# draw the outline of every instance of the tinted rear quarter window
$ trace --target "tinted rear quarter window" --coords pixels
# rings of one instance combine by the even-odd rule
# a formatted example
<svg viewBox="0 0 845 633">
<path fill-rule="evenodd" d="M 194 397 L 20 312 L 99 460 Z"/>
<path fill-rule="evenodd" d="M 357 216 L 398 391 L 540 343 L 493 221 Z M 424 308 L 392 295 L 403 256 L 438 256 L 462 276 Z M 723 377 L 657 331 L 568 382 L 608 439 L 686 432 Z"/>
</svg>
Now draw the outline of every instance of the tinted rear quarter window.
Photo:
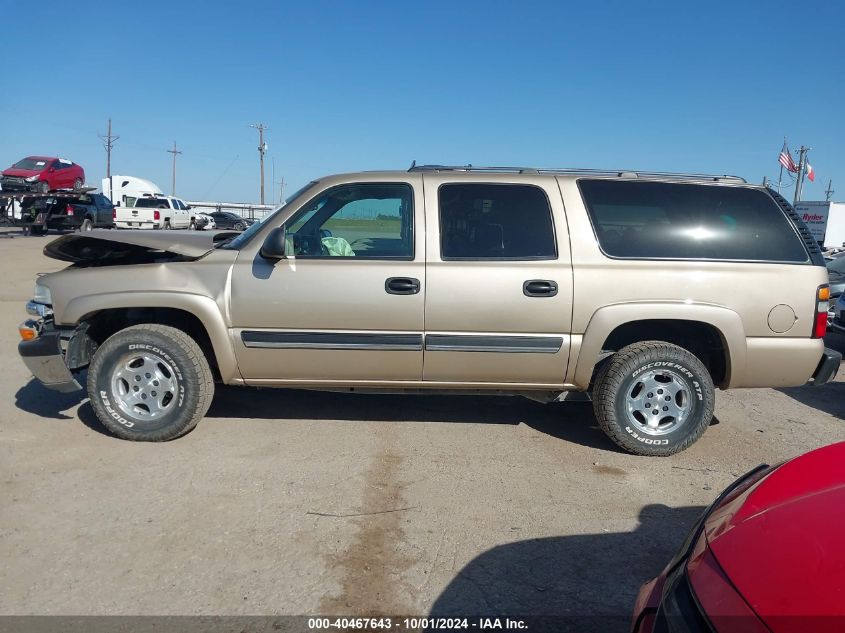
<svg viewBox="0 0 845 633">
<path fill-rule="evenodd" d="M 439 189 L 439 204 L 442 259 L 497 260 L 501 259 L 516 260 L 553 259 L 557 257 L 551 209 L 544 191 L 537 186 L 510 184 L 443 184 Z"/>
<path fill-rule="evenodd" d="M 770 196 L 758 189 L 730 186 L 583 179 L 578 184 L 602 249 L 610 257 L 627 258 L 699 259 L 784 262 L 801 263 L 808 261 L 808 255 L 793 226 Z"/>
</svg>

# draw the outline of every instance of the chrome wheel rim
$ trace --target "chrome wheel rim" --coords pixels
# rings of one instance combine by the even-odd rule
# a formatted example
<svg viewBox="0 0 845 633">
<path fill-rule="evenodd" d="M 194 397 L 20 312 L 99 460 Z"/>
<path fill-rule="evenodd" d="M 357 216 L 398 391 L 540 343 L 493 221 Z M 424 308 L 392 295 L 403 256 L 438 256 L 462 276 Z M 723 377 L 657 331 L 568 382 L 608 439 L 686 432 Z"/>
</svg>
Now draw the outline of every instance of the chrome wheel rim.
<svg viewBox="0 0 845 633">
<path fill-rule="evenodd" d="M 159 356 L 148 351 L 131 353 L 123 356 L 116 365 L 111 378 L 112 393 L 118 406 L 125 414 L 140 420 L 156 420 L 172 410 L 177 400 L 179 385 L 177 377 L 172 365 Z"/>
<path fill-rule="evenodd" d="M 670 369 L 659 369 L 646 372 L 638 376 L 627 390 L 625 401 L 628 422 L 639 431 L 648 435 L 663 435 L 673 431 L 683 424 L 690 415 L 692 404 L 689 387 L 679 374 Z"/>
</svg>

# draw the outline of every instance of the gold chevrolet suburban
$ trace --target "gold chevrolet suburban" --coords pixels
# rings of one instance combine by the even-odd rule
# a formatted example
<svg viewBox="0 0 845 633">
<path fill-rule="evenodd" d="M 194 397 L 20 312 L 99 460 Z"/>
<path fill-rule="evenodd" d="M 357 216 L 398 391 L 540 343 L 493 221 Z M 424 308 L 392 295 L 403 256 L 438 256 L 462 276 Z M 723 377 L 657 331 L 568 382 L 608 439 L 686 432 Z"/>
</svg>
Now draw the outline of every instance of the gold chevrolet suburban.
<svg viewBox="0 0 845 633">
<path fill-rule="evenodd" d="M 62 391 L 81 388 L 74 375 L 87 366 L 87 391 L 98 418 L 115 435 L 130 440 L 161 441 L 184 435 L 202 419 L 212 400 L 215 384 L 373 392 L 511 394 L 552 402 L 573 391 L 590 392 L 600 427 L 624 450 L 643 455 L 668 455 L 687 448 L 703 434 L 713 416 L 714 388 L 777 387 L 825 383 L 834 377 L 842 357 L 824 346 L 828 298 L 827 273 L 818 246 L 792 207 L 774 191 L 728 176 L 553 169 L 453 167 L 434 165 L 400 171 L 342 174 L 310 182 L 273 213 L 241 234 L 94 231 L 61 237 L 46 246 L 46 255 L 72 263 L 65 270 L 39 277 L 28 310 L 34 317 L 21 326 L 20 354 L 34 375 L 47 386 Z"/>
</svg>

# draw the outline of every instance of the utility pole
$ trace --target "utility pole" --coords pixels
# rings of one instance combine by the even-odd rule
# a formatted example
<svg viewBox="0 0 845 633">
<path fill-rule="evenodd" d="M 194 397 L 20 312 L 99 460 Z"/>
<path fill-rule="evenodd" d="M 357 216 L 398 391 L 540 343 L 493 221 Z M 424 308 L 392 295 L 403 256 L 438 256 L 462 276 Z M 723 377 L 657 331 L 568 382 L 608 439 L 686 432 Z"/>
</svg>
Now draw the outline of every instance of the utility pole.
<svg viewBox="0 0 845 633">
<path fill-rule="evenodd" d="M 258 148 L 260 159 L 260 202 L 263 206 L 265 200 L 264 189 L 264 156 L 267 150 L 267 145 L 264 141 L 264 133 L 268 128 L 262 123 L 258 123 L 256 124 L 251 124 L 250 127 L 257 129 L 259 133 L 259 144 Z"/>
<path fill-rule="evenodd" d="M 830 179 L 829 182 L 827 189 L 825 192 L 826 197 L 826 201 L 831 201 L 833 193 L 835 193 L 835 192 L 832 188 L 832 179 Z"/>
<path fill-rule="evenodd" d="M 112 121 L 110 117 L 108 120 L 108 130 L 106 135 L 97 135 L 103 140 L 103 144 L 107 154 L 107 178 L 109 181 L 109 198 L 112 199 L 111 173 L 110 167 L 111 159 L 111 152 L 115 142 L 120 138 L 118 135 L 112 135 Z"/>
<path fill-rule="evenodd" d="M 182 151 L 177 150 L 177 146 L 174 140 L 173 149 L 171 150 L 165 150 L 173 155 L 172 164 L 172 182 L 171 195 L 175 197 L 176 171 L 176 160 L 177 154 L 182 154 Z"/>
<path fill-rule="evenodd" d="M 806 166 L 806 156 L 811 148 L 801 145 L 799 152 L 799 159 L 794 196 L 793 207 L 801 200 L 801 195 L 803 186 L 804 174 Z"/>
</svg>

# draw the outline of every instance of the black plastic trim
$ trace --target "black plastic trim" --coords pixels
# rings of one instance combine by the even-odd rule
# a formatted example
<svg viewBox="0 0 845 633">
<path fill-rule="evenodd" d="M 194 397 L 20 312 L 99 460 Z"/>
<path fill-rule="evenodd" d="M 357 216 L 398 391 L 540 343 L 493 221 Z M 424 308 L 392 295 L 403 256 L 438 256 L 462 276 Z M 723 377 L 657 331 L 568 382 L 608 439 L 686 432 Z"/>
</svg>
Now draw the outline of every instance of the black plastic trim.
<svg viewBox="0 0 845 633">
<path fill-rule="evenodd" d="M 535 279 L 525 281 L 523 285 L 523 294 L 528 297 L 553 297 L 557 295 L 558 291 L 558 286 L 557 282 L 550 280 Z"/>
<path fill-rule="evenodd" d="M 511 336 L 469 335 L 451 335 L 431 334 L 425 336 L 425 351 L 514 353 L 558 353 L 562 347 L 563 337 Z"/>
<path fill-rule="evenodd" d="M 423 351 L 423 334 L 386 334 L 299 332 L 243 331 L 241 337 L 243 344 L 250 348 L 293 349 L 354 350 L 409 351 Z"/>
<path fill-rule="evenodd" d="M 813 386 L 821 386 L 833 380 L 839 370 L 842 359 L 842 354 L 830 348 L 825 347 L 822 357 L 812 377 L 810 384 Z"/>
<path fill-rule="evenodd" d="M 31 341 L 21 341 L 18 346 L 19 355 L 24 358 L 32 357 L 55 356 L 62 356 L 61 341 L 61 334 L 57 331 L 44 333 Z"/>
</svg>

